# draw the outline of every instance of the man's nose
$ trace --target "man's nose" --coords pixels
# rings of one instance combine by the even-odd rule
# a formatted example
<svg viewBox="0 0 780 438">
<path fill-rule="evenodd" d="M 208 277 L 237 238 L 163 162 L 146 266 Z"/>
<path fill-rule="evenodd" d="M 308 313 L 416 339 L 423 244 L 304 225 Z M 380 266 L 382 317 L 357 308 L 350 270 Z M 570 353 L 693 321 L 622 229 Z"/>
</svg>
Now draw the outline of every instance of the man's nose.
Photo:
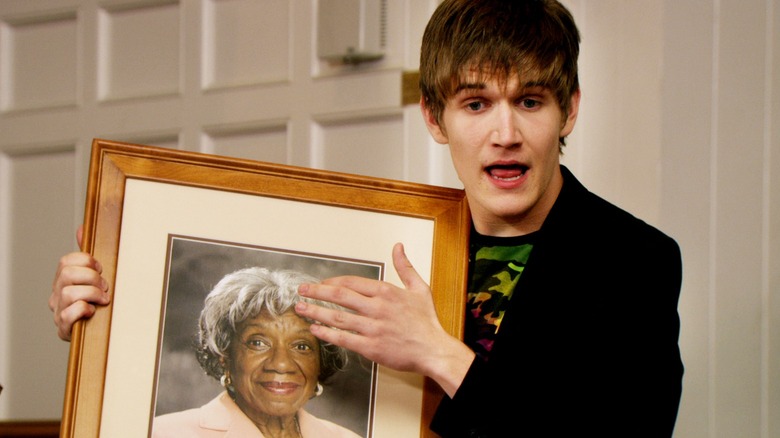
<svg viewBox="0 0 780 438">
<path fill-rule="evenodd" d="M 496 107 L 494 124 L 495 123 L 493 135 L 493 143 L 498 146 L 505 147 L 510 147 L 518 145 L 522 140 L 518 116 L 510 104 L 501 104 Z"/>
</svg>

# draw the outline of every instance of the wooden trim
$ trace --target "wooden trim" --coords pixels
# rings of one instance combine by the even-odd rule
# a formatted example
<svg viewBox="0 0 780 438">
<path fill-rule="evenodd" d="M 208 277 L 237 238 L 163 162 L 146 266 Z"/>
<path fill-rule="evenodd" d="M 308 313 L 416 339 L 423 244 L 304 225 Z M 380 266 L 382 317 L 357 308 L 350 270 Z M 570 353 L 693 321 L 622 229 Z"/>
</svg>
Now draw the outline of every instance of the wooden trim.
<svg viewBox="0 0 780 438">
<path fill-rule="evenodd" d="M 60 425 L 60 421 L 2 421 L 0 424 L 0 437 L 7 438 L 55 438 L 59 437 Z"/>
<path fill-rule="evenodd" d="M 419 103 L 421 96 L 419 85 L 419 78 L 420 76 L 419 71 L 405 71 L 402 75 L 402 97 L 401 95 L 402 106 L 410 105 L 414 104 L 415 105 Z"/>
</svg>

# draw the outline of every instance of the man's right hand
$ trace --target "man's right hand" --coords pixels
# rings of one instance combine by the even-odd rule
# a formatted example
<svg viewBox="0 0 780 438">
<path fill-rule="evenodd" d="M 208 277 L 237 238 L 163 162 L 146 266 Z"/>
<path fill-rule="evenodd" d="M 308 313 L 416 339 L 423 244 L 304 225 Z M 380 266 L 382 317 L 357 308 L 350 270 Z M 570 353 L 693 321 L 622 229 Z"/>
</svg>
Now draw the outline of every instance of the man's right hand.
<svg viewBox="0 0 780 438">
<path fill-rule="evenodd" d="M 49 306 L 53 313 L 53 317 L 58 336 L 65 341 L 70 341 L 73 324 L 78 320 L 91 317 L 95 312 L 97 305 L 106 305 L 111 301 L 108 292 L 108 282 L 101 276 L 102 267 L 98 261 L 88 253 L 82 252 L 73 252 L 63 256 L 59 261 L 52 288 L 52 292 L 48 302 Z M 81 247 L 82 230 L 80 226 L 77 232 L 77 241 Z"/>
</svg>

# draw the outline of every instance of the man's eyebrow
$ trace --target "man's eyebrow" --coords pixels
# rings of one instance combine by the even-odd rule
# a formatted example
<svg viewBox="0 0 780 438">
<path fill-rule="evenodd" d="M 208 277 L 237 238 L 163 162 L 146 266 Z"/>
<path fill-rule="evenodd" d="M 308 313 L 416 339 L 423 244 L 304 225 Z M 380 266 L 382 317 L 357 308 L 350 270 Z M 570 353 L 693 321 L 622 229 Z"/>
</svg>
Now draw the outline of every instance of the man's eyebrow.
<svg viewBox="0 0 780 438">
<path fill-rule="evenodd" d="M 469 82 L 471 83 L 462 83 L 458 84 L 454 91 L 454 94 L 457 94 L 464 90 L 481 90 L 486 88 L 486 84 L 482 83 L 473 83 Z"/>
<path fill-rule="evenodd" d="M 472 91 L 477 90 L 483 90 L 488 86 L 484 83 L 480 82 L 465 82 L 463 83 L 459 83 L 454 90 L 453 94 L 457 94 L 464 90 L 468 90 Z M 540 81 L 533 80 L 525 83 L 518 89 L 523 90 L 527 90 L 537 88 L 550 89 L 549 85 L 545 83 Z"/>
<path fill-rule="evenodd" d="M 537 81 L 533 80 L 535 81 L 529 81 L 523 84 L 522 88 L 524 89 L 541 88 L 545 90 L 552 90 L 552 88 L 549 83 L 541 82 L 542 81 Z"/>
</svg>

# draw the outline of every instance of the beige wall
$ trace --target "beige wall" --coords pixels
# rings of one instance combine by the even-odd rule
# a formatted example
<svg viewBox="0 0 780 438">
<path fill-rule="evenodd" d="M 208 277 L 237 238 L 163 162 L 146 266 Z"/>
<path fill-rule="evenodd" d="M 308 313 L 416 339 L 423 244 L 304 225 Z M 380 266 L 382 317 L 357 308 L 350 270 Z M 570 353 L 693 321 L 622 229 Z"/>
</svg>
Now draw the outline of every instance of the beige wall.
<svg viewBox="0 0 780 438">
<path fill-rule="evenodd" d="M 663 104 L 663 223 L 678 237 L 683 247 L 686 266 L 684 293 L 680 309 L 685 318 L 681 342 L 688 366 L 685 400 L 680 415 L 691 420 L 680 423 L 679 436 L 778 436 L 780 432 L 780 220 L 780 172 L 780 1 L 743 1 L 686 2 L 666 1 L 663 28 L 665 36 Z"/>
</svg>

